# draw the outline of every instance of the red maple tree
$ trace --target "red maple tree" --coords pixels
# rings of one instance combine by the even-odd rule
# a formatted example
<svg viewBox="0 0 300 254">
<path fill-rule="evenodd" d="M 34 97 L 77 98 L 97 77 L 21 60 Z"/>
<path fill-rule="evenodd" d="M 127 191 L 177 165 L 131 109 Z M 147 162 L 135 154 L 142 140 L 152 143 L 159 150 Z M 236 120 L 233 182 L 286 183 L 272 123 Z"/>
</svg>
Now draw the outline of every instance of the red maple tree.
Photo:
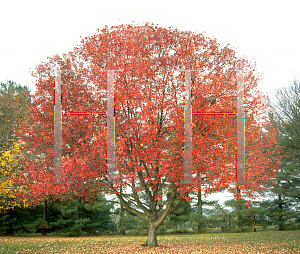
<svg viewBox="0 0 300 254">
<path fill-rule="evenodd" d="M 32 125 L 23 125 L 18 135 L 22 138 L 24 149 L 36 156 L 36 160 L 24 159 L 24 169 L 26 173 L 21 175 L 19 179 L 20 186 L 26 182 L 32 194 L 26 198 L 36 202 L 45 196 L 57 197 L 65 193 L 75 192 L 87 199 L 92 198 L 94 192 L 114 193 L 122 205 L 148 222 L 148 246 L 157 246 L 156 231 L 171 211 L 176 209 L 173 202 L 177 199 L 189 199 L 189 192 L 201 188 L 204 193 L 236 188 L 236 115 L 217 116 L 203 115 L 193 117 L 193 173 L 195 184 L 181 184 L 183 180 L 184 126 L 184 72 L 179 70 L 193 70 L 192 75 L 193 112 L 237 112 L 237 88 L 236 71 L 241 70 L 244 74 L 246 130 L 246 184 L 237 187 L 254 196 L 276 172 L 279 161 L 272 156 L 276 153 L 275 144 L 276 130 L 271 128 L 264 130 L 267 121 L 258 117 L 265 117 L 268 109 L 267 98 L 257 88 L 259 78 L 256 73 L 255 65 L 242 58 L 238 58 L 235 53 L 229 46 L 221 47 L 216 41 L 196 33 L 163 28 L 148 23 L 142 26 L 122 25 L 109 28 L 105 27 L 94 35 L 83 39 L 80 45 L 61 57 L 57 55 L 49 58 L 48 62 L 38 65 L 34 73 L 37 91 L 32 97 Z M 115 112 L 116 178 L 113 183 L 106 181 L 106 118 L 101 115 L 64 115 L 62 125 L 63 135 L 63 180 L 65 184 L 48 184 L 54 180 L 53 162 L 54 110 L 53 106 L 55 79 L 55 70 L 58 66 L 61 72 L 62 88 L 62 105 L 64 112 L 106 112 L 106 73 L 102 70 L 116 70 L 115 75 Z M 131 189 L 132 196 L 124 195 L 122 189 Z"/>
</svg>

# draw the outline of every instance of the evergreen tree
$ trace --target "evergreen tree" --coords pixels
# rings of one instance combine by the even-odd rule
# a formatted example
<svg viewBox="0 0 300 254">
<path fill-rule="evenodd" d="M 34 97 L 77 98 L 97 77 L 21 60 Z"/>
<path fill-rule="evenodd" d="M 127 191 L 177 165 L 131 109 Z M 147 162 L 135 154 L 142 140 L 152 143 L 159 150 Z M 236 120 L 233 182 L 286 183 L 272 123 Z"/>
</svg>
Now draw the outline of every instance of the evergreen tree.
<svg viewBox="0 0 300 254">
<path fill-rule="evenodd" d="M 104 233 L 112 229 L 112 221 L 110 211 L 112 208 L 112 204 L 108 204 L 104 197 L 99 194 L 97 198 L 94 203 L 88 203 L 82 202 L 82 198 L 74 198 L 68 201 L 63 201 L 61 205 L 61 213 L 62 217 L 55 222 L 51 222 L 50 225 L 51 230 L 57 233 L 61 233 L 69 235 L 92 234 L 99 234 Z"/>
<path fill-rule="evenodd" d="M 191 223 L 194 231 L 201 233 L 206 232 L 206 231 L 208 227 L 208 220 L 207 216 L 210 212 L 210 209 L 206 208 L 212 206 L 213 206 L 218 202 L 216 201 L 207 201 L 202 199 L 200 195 L 201 195 L 201 191 L 198 191 L 197 194 L 198 198 L 197 202 L 192 208 L 193 213 L 191 213 L 190 218 Z"/>
<path fill-rule="evenodd" d="M 264 205 L 270 213 L 274 224 L 278 226 L 279 230 L 285 230 L 288 226 L 288 221 L 292 220 L 297 221 L 299 217 L 300 199 L 300 127 L 300 82 L 295 80 L 294 82 L 287 87 L 280 88 L 276 90 L 275 97 L 272 103 L 273 111 L 269 113 L 269 117 L 276 120 L 274 126 L 280 130 L 276 142 L 281 148 L 279 156 L 280 155 L 282 159 L 282 163 L 276 175 L 275 185 L 270 188 L 269 196 L 270 200 L 265 202 Z"/>
<path fill-rule="evenodd" d="M 128 210 L 124 209 L 123 214 L 123 221 L 121 225 L 120 223 L 119 232 L 122 234 L 136 234 L 138 235 L 146 233 L 145 229 L 147 228 L 147 223 L 139 217 L 133 213 L 129 212 Z"/>
<path fill-rule="evenodd" d="M 207 215 L 206 222 L 207 227 L 211 229 L 216 228 L 220 228 L 222 232 L 223 231 L 227 231 L 227 226 L 229 229 L 230 225 L 230 218 L 229 214 L 231 214 L 224 208 L 225 207 L 217 202 L 219 201 L 212 201 L 209 203 L 208 204 L 213 207 L 207 211 Z"/>
<path fill-rule="evenodd" d="M 277 120 L 277 128 L 279 128 L 280 132 L 277 139 L 277 142 L 281 149 L 282 164 L 280 170 L 277 175 L 277 184 L 282 190 L 283 196 L 293 198 L 299 205 L 300 199 L 300 128 L 299 130 L 300 122 L 300 82 L 295 80 L 294 82 L 287 87 L 284 87 L 276 90 L 276 98 L 273 103 L 273 112 L 269 116 Z"/>
<path fill-rule="evenodd" d="M 168 223 L 169 227 L 176 227 L 176 231 L 179 232 L 184 232 L 183 228 L 182 230 L 182 226 L 185 222 L 189 221 L 192 210 L 190 202 L 185 201 L 187 200 L 182 200 L 180 206 L 178 207 L 174 210 L 168 215 L 168 219 L 166 223 L 167 225 Z M 180 201 L 181 200 L 176 200 L 175 203 L 176 206 Z M 179 231 L 178 229 L 178 224 L 180 229 Z M 168 193 L 167 197 L 169 195 Z"/>
<path fill-rule="evenodd" d="M 249 207 L 245 205 L 245 200 L 241 198 L 242 199 L 232 199 L 225 202 L 225 206 L 230 207 L 233 209 L 230 225 L 232 231 L 232 229 L 236 232 L 242 232 L 247 231 L 252 227 L 252 223 L 255 219 L 255 216 L 252 216 L 251 211 Z"/>
<path fill-rule="evenodd" d="M 0 234 L 28 234 L 33 233 L 31 229 L 27 227 L 28 223 L 29 225 L 37 219 L 39 215 L 39 213 L 36 208 L 28 207 L 14 207 L 13 209 L 5 210 L 0 212 Z"/>
</svg>

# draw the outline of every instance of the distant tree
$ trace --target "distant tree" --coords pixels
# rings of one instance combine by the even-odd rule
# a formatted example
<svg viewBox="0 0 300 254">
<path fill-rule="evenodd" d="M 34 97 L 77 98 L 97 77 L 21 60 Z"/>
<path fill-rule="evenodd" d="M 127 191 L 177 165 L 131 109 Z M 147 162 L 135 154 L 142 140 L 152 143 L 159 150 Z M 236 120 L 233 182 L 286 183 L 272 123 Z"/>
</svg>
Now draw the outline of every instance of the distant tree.
<svg viewBox="0 0 300 254">
<path fill-rule="evenodd" d="M 16 197 L 13 191 L 16 187 L 12 180 L 21 170 L 20 157 L 22 156 L 22 152 L 20 150 L 20 146 L 15 142 L 14 145 L 4 152 L 2 152 L 2 156 L 0 158 L 0 174 L 1 178 L 0 185 L 0 210 L 6 210 L 13 209 L 17 206 L 25 205 L 25 202 L 21 203 L 17 202 Z"/>
<path fill-rule="evenodd" d="M 24 154 L 20 147 L 19 138 L 15 135 L 15 131 L 19 129 L 20 124 L 28 121 L 30 100 L 29 92 L 28 88 L 9 80 L 7 83 L 0 83 L 0 211 L 4 209 L 12 209 L 16 206 L 24 205 L 24 200 L 20 201 L 17 201 L 15 191 L 19 187 L 13 182 L 13 178 L 20 173 L 22 169 L 21 160 Z"/>
<path fill-rule="evenodd" d="M 207 232 L 206 231 L 208 227 L 208 223 L 207 216 L 209 212 L 210 214 L 210 209 L 206 207 L 214 207 L 214 205 L 218 202 L 216 201 L 211 201 L 203 200 L 202 198 L 201 191 L 197 191 L 197 197 L 198 195 L 197 203 L 193 206 L 192 207 L 193 212 L 190 217 L 190 221 L 191 221 L 193 226 L 193 230 L 195 230 L 199 233 L 203 232 Z"/>
<path fill-rule="evenodd" d="M 74 197 L 68 201 L 63 201 L 61 204 L 61 218 L 55 222 L 49 223 L 49 228 L 57 233 L 63 233 L 69 235 L 92 234 L 98 234 L 105 233 L 111 230 L 112 226 L 111 210 L 113 205 L 106 202 L 104 197 L 99 194 L 97 198 L 94 202 L 89 203 L 85 202 L 81 197 Z"/>
<path fill-rule="evenodd" d="M 178 206 L 178 208 L 171 212 L 168 216 L 168 224 L 169 224 L 176 227 L 176 231 L 178 231 L 178 224 L 182 233 L 182 226 L 185 222 L 189 221 L 191 213 L 192 213 L 191 204 L 185 200 Z M 180 202 L 179 200 L 177 201 L 176 199 L 175 204 L 178 205 L 176 204 Z"/>
<path fill-rule="evenodd" d="M 130 212 L 126 209 L 123 208 L 123 221 L 120 225 L 119 223 L 119 233 L 122 234 L 137 234 L 139 235 L 145 233 L 145 231 L 147 224 L 146 222 L 135 214 Z M 120 212 L 120 209 L 118 209 L 118 212 Z"/>
<path fill-rule="evenodd" d="M 30 103 L 29 88 L 16 83 L 12 81 L 7 81 L 7 83 L 0 82 L 0 154 L 6 151 L 11 147 L 12 147 L 14 142 L 18 140 L 18 138 L 15 134 L 15 131 L 19 129 L 20 123 L 28 121 L 28 117 L 30 113 L 29 107 Z"/>
<path fill-rule="evenodd" d="M 225 206 L 230 207 L 234 210 L 231 213 L 231 230 L 235 231 L 236 232 L 240 232 L 249 231 L 252 227 L 255 233 L 258 225 L 258 221 L 260 210 L 255 207 L 252 208 L 250 204 L 246 205 L 244 199 L 232 199 L 225 202 Z"/>
<path fill-rule="evenodd" d="M 276 123 L 276 127 L 280 130 L 277 140 L 277 144 L 280 146 L 281 150 L 282 164 L 277 173 L 277 189 L 281 189 L 282 196 L 293 198 L 300 202 L 300 127 L 300 82 L 296 80 L 287 87 L 280 88 L 276 90 L 275 98 L 273 102 L 273 111 L 270 116 L 275 119 L 274 124 Z"/>
<path fill-rule="evenodd" d="M 228 219 L 228 225 L 230 225 L 230 219 L 228 216 L 229 212 L 227 211 L 223 205 L 222 205 L 217 201 L 211 201 L 210 206 L 211 208 L 207 210 L 206 224 L 209 229 L 217 228 L 221 228 L 222 232 L 226 228 L 227 222 Z"/>
<path fill-rule="evenodd" d="M 29 234 L 33 232 L 29 229 L 28 229 L 26 225 L 31 223 L 37 219 L 39 214 L 39 211 L 37 211 L 37 208 L 25 207 L 21 207 L 17 206 L 13 208 L 15 209 L 3 210 L 0 213 L 0 235 L 3 234 L 7 234 L 11 235 L 16 234 Z"/>
<path fill-rule="evenodd" d="M 275 97 L 272 102 L 272 110 L 269 114 L 270 119 L 274 119 L 273 124 L 275 128 L 279 129 L 279 133 L 276 142 L 280 149 L 280 154 L 282 161 L 282 163 L 276 175 L 276 185 L 270 188 L 269 197 L 271 199 L 269 203 L 267 201 L 265 205 L 269 204 L 268 208 L 273 216 L 274 221 L 278 226 L 280 231 L 285 229 L 286 222 L 291 216 L 298 217 L 293 211 L 299 211 L 300 205 L 300 123 L 300 82 L 296 80 L 287 87 L 283 87 L 276 90 Z"/>
</svg>

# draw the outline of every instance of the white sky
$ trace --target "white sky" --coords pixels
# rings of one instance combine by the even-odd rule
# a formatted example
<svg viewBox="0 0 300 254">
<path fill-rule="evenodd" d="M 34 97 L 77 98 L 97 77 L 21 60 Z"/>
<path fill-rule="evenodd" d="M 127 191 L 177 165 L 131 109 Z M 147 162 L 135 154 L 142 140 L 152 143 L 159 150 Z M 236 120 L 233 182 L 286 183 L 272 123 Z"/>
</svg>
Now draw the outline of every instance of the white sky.
<svg viewBox="0 0 300 254">
<path fill-rule="evenodd" d="M 239 56 L 246 56 L 247 59 L 256 61 L 259 72 L 263 74 L 263 80 L 260 85 L 264 91 L 270 93 L 274 87 L 284 86 L 292 82 L 296 77 L 300 80 L 300 53 L 299 12 L 300 2 L 296 0 L 275 1 L 263 0 L 242 1 L 238 0 L 196 0 L 192 1 L 164 0 L 139 1 L 121 0 L 94 1 L 90 0 L 80 1 L 58 0 L 46 1 L 39 1 L 27 0 L 11 1 L 0 0 L 0 83 L 11 79 L 23 85 L 27 85 L 33 90 L 32 78 L 29 71 L 50 56 L 71 51 L 80 41 L 80 36 L 84 37 L 94 34 L 97 28 L 102 29 L 105 24 L 109 26 L 135 22 L 142 24 L 147 21 L 151 23 L 156 23 L 163 27 L 176 27 L 181 30 L 197 31 L 202 34 L 205 30 L 207 36 L 213 37 L 224 46 L 229 43 L 237 52 Z"/>
<path fill-rule="evenodd" d="M 94 1 L 90 0 L 82 1 L 55 0 L 49 1 L 37 1 L 29 0 L 9 1 L 1 0 L 0 5 L 1 20 L 0 25 L 0 83 L 10 79 L 34 89 L 29 69 L 54 54 L 68 52 L 80 42 L 80 37 L 89 36 L 96 32 L 97 28 L 135 21 L 141 24 L 146 21 L 156 23 L 163 27 L 173 26 L 183 30 L 197 31 L 201 34 L 205 31 L 208 36 L 215 38 L 224 46 L 228 43 L 235 48 L 240 56 L 245 56 L 250 60 L 254 59 L 257 63 L 258 71 L 263 74 L 263 81 L 261 85 L 265 91 L 270 92 L 272 88 L 288 84 L 296 77 L 300 78 L 300 55 L 299 12 L 300 2 L 296 0 L 274 1 L 265 0 L 261 1 L 219 0 L 203 1 L 199 0 L 191 1 L 162 0 L 140 1 L 120 0 Z"/>
</svg>

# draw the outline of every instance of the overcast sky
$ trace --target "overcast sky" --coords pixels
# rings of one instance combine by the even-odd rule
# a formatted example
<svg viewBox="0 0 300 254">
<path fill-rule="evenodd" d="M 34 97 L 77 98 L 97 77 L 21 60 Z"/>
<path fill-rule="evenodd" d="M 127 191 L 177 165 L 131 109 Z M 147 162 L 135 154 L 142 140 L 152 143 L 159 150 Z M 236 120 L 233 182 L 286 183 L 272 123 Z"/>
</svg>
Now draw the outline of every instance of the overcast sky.
<svg viewBox="0 0 300 254">
<path fill-rule="evenodd" d="M 49 1 L 15 0 L 0 0 L 0 82 L 12 80 L 34 89 L 33 80 L 30 74 L 30 68 L 34 69 L 37 64 L 47 60 L 48 56 L 70 52 L 80 41 L 80 37 L 92 35 L 98 28 L 102 29 L 105 25 L 110 26 L 135 22 L 142 24 L 146 22 L 155 23 L 163 27 L 176 27 L 181 30 L 195 31 L 217 39 L 220 44 L 224 46 L 228 44 L 235 48 L 239 56 L 244 56 L 250 60 L 256 61 L 258 70 L 262 75 L 263 81 L 259 84 L 265 92 L 270 93 L 273 88 L 288 85 L 296 78 L 300 79 L 300 47 L 299 18 L 300 2 L 288 0 L 283 1 L 255 0 L 250 1 L 234 0 L 204 1 L 198 0 L 190 1 L 162 0 L 140 1 L 121 0 L 93 1 L 89 0 L 81 1 L 53 0 Z"/>
<path fill-rule="evenodd" d="M 24 0 L 16 1 L 12 0 L 6 1 L 2 0 L 0 4 L 1 19 L 0 26 L 0 82 L 5 82 L 9 79 L 28 86 L 33 89 L 32 79 L 29 70 L 54 54 L 68 52 L 80 42 L 80 36 L 86 36 L 94 34 L 97 28 L 101 28 L 105 25 L 117 25 L 134 21 L 141 24 L 146 21 L 156 23 L 163 27 L 176 27 L 182 30 L 198 31 L 216 39 L 224 46 L 229 43 L 237 51 L 239 56 L 245 56 L 250 60 L 256 61 L 259 72 L 263 74 L 263 80 L 260 85 L 266 92 L 270 92 L 272 88 L 289 84 L 296 77 L 300 78 L 300 53 L 299 12 L 300 2 L 296 0 L 274 1 L 262 0 L 258 1 L 224 0 L 216 1 L 212 0 L 208 1 L 195 0 L 195 1 L 158 0 L 144 1 L 116 0 L 102 1 L 70 1 L 64 0 L 40 1 Z"/>
</svg>

